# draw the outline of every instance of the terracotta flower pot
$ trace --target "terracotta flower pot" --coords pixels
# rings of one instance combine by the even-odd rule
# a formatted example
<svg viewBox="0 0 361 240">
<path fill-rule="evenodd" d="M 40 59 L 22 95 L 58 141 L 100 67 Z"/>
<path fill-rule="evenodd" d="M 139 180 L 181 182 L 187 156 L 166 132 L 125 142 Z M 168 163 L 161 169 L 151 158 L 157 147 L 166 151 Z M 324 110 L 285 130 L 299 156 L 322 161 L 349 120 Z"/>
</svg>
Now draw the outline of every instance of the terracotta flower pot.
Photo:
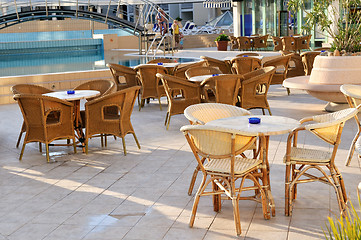
<svg viewBox="0 0 361 240">
<path fill-rule="evenodd" d="M 216 41 L 217 49 L 219 51 L 227 51 L 228 43 L 228 41 Z"/>
</svg>

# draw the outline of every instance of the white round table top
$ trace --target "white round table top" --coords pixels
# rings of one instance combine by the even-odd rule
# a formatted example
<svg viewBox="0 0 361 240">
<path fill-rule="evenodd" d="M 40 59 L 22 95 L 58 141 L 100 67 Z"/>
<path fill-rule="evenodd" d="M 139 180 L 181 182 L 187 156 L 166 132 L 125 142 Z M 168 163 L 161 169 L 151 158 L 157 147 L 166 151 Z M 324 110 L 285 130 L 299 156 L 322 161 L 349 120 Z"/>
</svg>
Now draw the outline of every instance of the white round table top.
<svg viewBox="0 0 361 240">
<path fill-rule="evenodd" d="M 188 79 L 189 81 L 196 82 L 201 82 L 206 79 L 214 76 L 211 74 L 207 74 L 209 75 L 201 75 L 192 77 Z M 219 76 L 221 75 L 225 75 L 223 74 L 218 74 Z"/>
<path fill-rule="evenodd" d="M 100 95 L 100 92 L 95 90 L 75 90 L 75 93 L 73 94 L 67 94 L 67 91 L 59 91 L 47 93 L 43 94 L 43 95 L 57 98 L 69 101 L 73 101 L 83 99 L 85 99 L 98 96 Z"/>
<path fill-rule="evenodd" d="M 245 57 L 253 58 L 257 58 L 261 60 L 265 57 L 261 55 L 259 56 L 239 56 L 238 58 L 244 57 L 247 58 Z M 237 57 L 235 56 L 233 57 L 229 56 L 222 59 L 224 60 L 228 60 L 229 61 Z"/>
<path fill-rule="evenodd" d="M 361 85 L 343 84 L 345 85 L 341 85 L 340 90 L 342 93 L 353 98 L 357 99 L 361 99 Z"/>
<path fill-rule="evenodd" d="M 210 125 L 228 128 L 247 133 L 250 133 L 256 135 L 266 135 L 264 136 L 284 134 L 291 132 L 295 128 L 300 126 L 299 121 L 291 118 L 279 116 L 257 115 L 250 115 L 246 116 L 240 116 L 220 119 L 214 120 L 205 124 Z M 257 117 L 261 119 L 261 122 L 258 124 L 249 124 L 249 117 Z"/>
<path fill-rule="evenodd" d="M 173 68 L 181 64 L 178 62 L 173 62 L 171 63 L 164 63 L 158 66 L 162 66 L 168 68 Z M 140 64 L 134 67 L 134 68 L 137 67 L 147 65 L 152 65 L 156 66 L 159 64 L 155 63 L 148 63 L 144 64 Z"/>
</svg>

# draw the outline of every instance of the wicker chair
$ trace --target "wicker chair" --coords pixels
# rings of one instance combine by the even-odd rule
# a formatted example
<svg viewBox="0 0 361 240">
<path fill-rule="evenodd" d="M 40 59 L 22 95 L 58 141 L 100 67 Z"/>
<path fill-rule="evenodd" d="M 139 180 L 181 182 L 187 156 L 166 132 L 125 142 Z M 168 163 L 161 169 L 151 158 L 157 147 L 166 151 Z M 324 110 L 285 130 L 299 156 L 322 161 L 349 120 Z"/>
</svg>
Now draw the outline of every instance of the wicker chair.
<svg viewBox="0 0 361 240">
<path fill-rule="evenodd" d="M 281 56 L 264 62 L 263 67 L 273 66 L 277 69 L 276 70 L 273 76 L 270 84 L 272 85 L 275 84 L 282 84 L 285 79 L 286 79 L 287 75 L 289 62 L 291 57 L 290 53 L 289 55 Z M 290 93 L 290 92 L 288 88 L 287 89 L 288 96 Z"/>
<path fill-rule="evenodd" d="M 185 74 L 187 78 L 188 79 L 195 76 L 206 75 L 218 74 L 222 74 L 222 73 L 218 67 L 192 67 L 194 68 L 189 68 L 185 73 Z"/>
<path fill-rule="evenodd" d="M 346 121 L 357 114 L 361 105 L 356 108 L 351 108 L 332 113 L 305 118 L 299 121 L 303 124 L 310 121 L 315 123 L 306 124 L 293 130 L 288 137 L 286 154 L 284 158 L 286 165 L 285 192 L 285 214 L 288 216 L 292 215 L 292 204 L 297 195 L 297 185 L 303 183 L 318 181 L 332 186 L 336 192 L 339 208 L 342 214 L 345 209 L 347 200 L 347 196 L 342 176 L 335 164 L 335 158 L 339 144 L 340 144 L 343 127 Z M 331 151 L 326 151 L 320 149 L 297 147 L 297 139 L 298 133 L 304 129 L 312 133 L 327 143 L 331 145 Z M 315 170 L 317 170 L 321 173 L 321 177 L 316 175 Z"/>
<path fill-rule="evenodd" d="M 289 61 L 289 66 L 287 74 L 287 78 L 289 78 L 299 76 L 304 76 L 305 74 L 304 67 L 303 65 L 301 56 L 297 53 L 293 53 L 288 51 L 281 51 L 281 54 L 284 56 L 290 54 L 291 54 L 290 63 Z"/>
<path fill-rule="evenodd" d="M 340 91 L 344 94 L 348 103 L 351 108 L 354 108 L 360 104 L 361 104 L 361 86 L 357 85 L 355 85 L 345 84 L 340 87 Z M 361 140 L 357 140 L 360 138 L 361 132 L 361 124 L 359 120 L 358 115 L 355 115 L 355 117 L 356 123 L 358 127 L 358 131 L 355 136 L 351 144 L 347 159 L 345 163 L 346 166 L 349 166 L 350 163 L 354 153 L 355 147 L 357 145 L 356 141 L 360 142 Z"/>
<path fill-rule="evenodd" d="M 154 63 L 172 63 L 176 62 L 172 59 L 168 58 L 156 58 L 154 59 L 153 59 L 147 62 L 147 64 Z"/>
<path fill-rule="evenodd" d="M 170 122 L 171 116 L 183 113 L 186 108 L 191 105 L 201 103 L 200 94 L 200 89 L 199 85 L 191 82 L 185 81 L 181 78 L 165 74 L 165 75 L 157 73 L 157 77 L 161 79 L 167 95 L 168 103 L 168 108 L 165 121 L 166 129 L 168 130 Z"/>
<path fill-rule="evenodd" d="M 140 96 L 141 102 L 139 105 L 139 112 L 143 106 L 144 107 L 145 100 L 151 98 L 157 98 L 159 103 L 160 109 L 161 111 L 162 109 L 160 98 L 163 96 L 166 96 L 166 94 L 163 86 L 160 81 L 160 80 L 156 75 L 157 73 L 166 74 L 168 72 L 166 68 L 162 66 L 158 65 L 140 65 L 135 68 L 142 86 L 140 93 L 141 97 Z"/>
<path fill-rule="evenodd" d="M 300 52 L 301 52 L 301 50 L 305 49 L 309 50 L 310 48 L 310 42 L 312 35 L 308 35 L 304 36 L 295 38 L 296 44 L 296 50 Z"/>
<path fill-rule="evenodd" d="M 238 50 L 239 48 L 238 44 L 237 37 L 231 36 L 229 36 L 230 40 L 230 45 L 231 43 L 230 50 Z"/>
<path fill-rule="evenodd" d="M 116 91 L 115 83 L 113 81 L 109 80 L 93 80 L 81 84 L 73 89 L 76 90 L 96 90 L 100 92 L 100 95 L 94 98 L 88 98 L 87 101 L 90 101 L 99 97 L 112 93 Z"/>
<path fill-rule="evenodd" d="M 275 67 L 269 66 L 271 67 L 266 67 L 243 75 L 241 79 L 241 86 L 239 94 L 239 106 L 246 109 L 250 109 L 261 108 L 264 116 L 265 114 L 264 108 L 268 110 L 271 116 L 271 111 L 267 99 L 267 95 L 270 83 L 272 78 L 275 71 Z"/>
<path fill-rule="evenodd" d="M 304 67 L 305 75 L 310 75 L 312 70 L 314 61 L 316 57 L 317 56 L 321 54 L 321 52 L 317 51 L 310 51 L 306 52 L 300 54 L 302 61 Z"/>
<path fill-rule="evenodd" d="M 259 58 L 251 57 L 236 57 L 231 60 L 232 72 L 235 74 L 240 74 L 240 75 L 254 71 L 261 68 L 262 64 L 261 60 Z"/>
<path fill-rule="evenodd" d="M 72 139 L 73 141 L 74 152 L 76 153 L 75 139 L 74 126 L 73 105 L 72 103 L 56 98 L 35 94 L 17 94 L 13 97 L 18 103 L 22 112 L 25 123 L 26 132 L 19 160 L 21 160 L 25 149 L 25 145 L 30 142 L 38 142 L 46 144 L 46 156 L 47 162 L 50 162 L 49 157 L 49 144 L 55 140 L 62 139 Z M 57 118 L 51 117 L 48 115 L 54 115 L 58 116 Z"/>
<path fill-rule="evenodd" d="M 211 121 L 218 119 L 238 116 L 251 115 L 251 112 L 242 108 L 226 104 L 216 103 L 200 103 L 202 104 L 197 104 L 189 106 L 184 111 L 184 115 L 189 121 L 193 125 L 203 125 Z M 200 170 L 200 166 L 197 166 L 193 174 L 188 191 L 188 195 L 191 195 L 193 190 L 194 186 L 198 173 Z M 254 156 L 256 156 L 256 144 L 249 149 L 253 151 Z"/>
<path fill-rule="evenodd" d="M 237 101 L 237 98 L 240 86 L 240 80 L 241 76 L 234 74 L 226 74 L 222 75 L 210 77 L 203 81 L 200 85 L 206 102 L 213 102 L 227 104 L 232 105 L 236 105 Z"/>
<path fill-rule="evenodd" d="M 46 93 L 53 92 L 53 91 L 41 86 L 29 84 L 18 84 L 11 87 L 11 92 L 12 90 L 13 95 L 20 94 L 41 94 L 39 95 Z M 25 122 L 24 120 L 18 138 L 16 145 L 16 146 L 18 149 L 22 136 L 23 133 L 26 132 L 26 127 Z M 39 143 L 39 148 L 41 152 L 41 143 Z"/>
<path fill-rule="evenodd" d="M 253 40 L 253 48 L 257 49 L 261 48 L 266 49 L 267 47 L 267 42 L 269 35 L 263 35 L 265 36 L 254 37 Z"/>
<path fill-rule="evenodd" d="M 139 86 L 132 87 L 115 92 L 85 103 L 86 125 L 85 143 L 86 145 L 86 153 L 88 153 L 88 142 L 90 138 L 96 135 L 113 135 L 122 138 L 124 154 L 127 155 L 125 141 L 124 137 L 130 133 L 134 136 L 135 142 L 140 150 L 140 146 L 131 123 L 131 114 L 133 110 L 136 98 L 141 87 Z M 118 107 L 118 111 L 107 111 L 107 108 L 113 108 Z"/>
<path fill-rule="evenodd" d="M 254 52 L 246 52 L 236 55 L 236 57 L 253 56 L 262 56 L 258 53 Z"/>
<path fill-rule="evenodd" d="M 269 220 L 270 212 L 268 206 L 268 197 L 259 182 L 259 176 L 264 176 L 266 171 L 264 167 L 263 158 L 261 153 L 258 159 L 245 158 L 239 155 L 250 147 L 256 140 L 257 136 L 244 136 L 242 132 L 206 125 L 189 125 L 181 128 L 203 174 L 203 178 L 201 183 L 195 196 L 189 226 L 193 227 L 200 197 L 212 195 L 213 199 L 214 211 L 219 212 L 221 209 L 221 195 L 224 194 L 232 200 L 234 218 L 237 236 L 241 234 L 241 229 L 239 207 L 239 200 L 243 199 L 259 201 L 262 206 L 264 218 Z M 240 194 L 244 191 L 250 191 L 257 190 L 259 198 L 253 196 L 247 197 L 241 197 Z M 243 184 L 246 179 L 250 180 L 254 185 L 254 187 L 247 187 Z M 235 180 L 240 180 L 241 184 L 236 189 Z M 209 184 L 213 185 L 211 189 L 207 188 Z"/>
<path fill-rule="evenodd" d="M 296 51 L 296 42 L 294 37 L 289 36 L 285 36 L 280 39 L 282 39 L 283 51 Z"/>
<path fill-rule="evenodd" d="M 238 45 L 240 51 L 244 50 L 248 50 L 252 48 L 251 41 L 252 40 L 248 37 L 244 36 L 239 36 L 241 37 L 237 37 Z"/>
<path fill-rule="evenodd" d="M 108 68 L 109 67 L 114 80 L 117 86 L 117 90 L 125 89 L 126 88 L 139 85 L 137 78 L 137 76 L 136 71 L 132 68 L 117 64 L 111 63 L 113 64 L 107 64 Z"/>
<path fill-rule="evenodd" d="M 278 51 L 283 50 L 283 48 L 282 39 L 280 37 L 272 36 L 271 36 L 274 46 L 273 51 Z"/>
<path fill-rule="evenodd" d="M 199 57 L 205 61 L 207 65 L 205 66 L 214 67 L 218 67 L 221 71 L 221 72 L 225 74 L 229 74 L 233 72 L 231 72 L 231 67 L 228 61 L 219 60 L 214 58 L 203 56 Z"/>
<path fill-rule="evenodd" d="M 177 65 L 174 70 L 173 75 L 181 78 L 186 79 L 185 72 L 190 68 L 196 67 L 200 67 L 207 66 L 207 63 L 204 61 L 200 61 L 198 62 L 192 63 L 188 63 Z"/>
</svg>

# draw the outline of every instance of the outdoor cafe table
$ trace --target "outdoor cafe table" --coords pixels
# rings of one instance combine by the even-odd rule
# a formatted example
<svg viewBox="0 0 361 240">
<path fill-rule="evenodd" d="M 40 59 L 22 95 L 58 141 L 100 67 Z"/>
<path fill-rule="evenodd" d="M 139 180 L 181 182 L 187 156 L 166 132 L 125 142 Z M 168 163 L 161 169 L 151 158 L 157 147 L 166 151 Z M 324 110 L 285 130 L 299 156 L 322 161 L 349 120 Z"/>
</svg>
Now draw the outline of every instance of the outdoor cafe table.
<svg viewBox="0 0 361 240">
<path fill-rule="evenodd" d="M 205 124 L 210 125 L 224 127 L 247 133 L 255 134 L 259 137 L 261 146 L 260 146 L 263 151 L 263 159 L 266 164 L 267 175 L 263 184 L 265 188 L 265 191 L 268 195 L 268 199 L 270 199 L 271 203 L 272 216 L 275 216 L 275 207 L 273 198 L 271 192 L 269 173 L 268 151 L 269 143 L 269 137 L 272 135 L 276 135 L 285 134 L 291 132 L 295 128 L 300 126 L 299 121 L 291 118 L 279 116 L 271 116 L 259 115 L 250 117 L 255 117 L 260 118 L 260 124 L 250 124 L 249 121 L 250 116 L 240 116 L 220 119 L 214 120 Z"/>
<path fill-rule="evenodd" d="M 74 127 L 76 134 L 76 136 L 79 141 L 80 142 L 83 149 L 83 153 L 85 151 L 84 134 L 82 130 L 80 112 L 80 100 L 82 99 L 86 99 L 99 96 L 101 92 L 94 90 L 75 90 L 73 94 L 68 94 L 67 91 L 59 91 L 47 93 L 43 94 L 43 95 L 57 98 L 68 101 L 73 102 L 74 106 L 74 117 L 75 115 Z"/>
<path fill-rule="evenodd" d="M 194 82 L 199 83 L 208 78 L 213 77 L 213 75 L 211 74 L 206 74 L 208 75 L 204 75 L 194 76 L 188 79 L 190 81 Z M 225 75 L 223 74 L 218 74 L 219 76 L 221 75 Z"/>
<path fill-rule="evenodd" d="M 140 66 L 149 65 L 157 66 L 159 65 L 164 67 L 168 70 L 169 74 L 173 74 L 174 68 L 179 65 L 181 64 L 178 62 L 172 62 L 170 63 L 161 63 L 163 64 L 153 63 L 139 64 L 139 65 L 132 67 L 135 68 Z"/>
</svg>

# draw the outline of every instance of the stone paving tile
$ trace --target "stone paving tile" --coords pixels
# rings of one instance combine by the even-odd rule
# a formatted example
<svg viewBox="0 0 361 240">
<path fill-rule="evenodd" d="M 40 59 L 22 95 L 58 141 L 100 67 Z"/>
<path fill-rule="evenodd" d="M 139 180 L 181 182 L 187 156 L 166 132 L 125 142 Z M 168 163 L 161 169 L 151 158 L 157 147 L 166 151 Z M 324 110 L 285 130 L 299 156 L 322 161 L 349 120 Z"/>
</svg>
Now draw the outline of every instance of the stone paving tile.
<svg viewBox="0 0 361 240">
<path fill-rule="evenodd" d="M 323 232 L 328 216 L 338 216 L 338 207 L 334 191 L 331 187 L 320 183 L 305 184 L 298 187 L 298 196 L 294 204 L 293 215 L 289 217 L 284 216 L 284 182 L 285 166 L 283 162 L 287 139 L 287 135 L 271 136 L 270 141 L 269 159 L 271 171 L 271 185 L 276 207 L 276 217 L 267 220 L 263 219 L 262 210 L 259 204 L 251 201 L 239 201 L 242 232 L 241 236 L 236 236 L 231 201 L 223 200 L 221 212 L 213 212 L 212 197 L 201 197 L 193 229 L 188 226 L 195 193 L 201 180 L 201 173 L 199 173 L 191 196 L 187 195 L 190 179 L 197 164 L 183 135 L 179 130 L 181 126 L 189 124 L 183 115 L 173 116 L 168 132 L 164 126 L 165 110 L 160 111 L 156 100 L 152 100 L 140 112 L 135 105 L 132 117 L 132 122 L 142 148 L 138 149 L 132 136 L 125 137 L 128 153 L 125 157 L 120 139 L 108 138 L 108 148 L 100 147 L 100 139 L 95 138 L 90 140 L 88 156 L 79 151 L 75 155 L 71 147 L 50 147 L 52 163 L 46 163 L 45 154 L 39 152 L 38 144 L 32 143 L 26 146 L 23 161 L 18 161 L 20 151 L 15 146 L 22 120 L 21 112 L 16 104 L 0 106 L 1 123 L 0 130 L 0 239 L 24 239 L 33 233 L 32 239 L 56 240 L 61 239 L 127 239 L 131 240 L 144 239 L 279 239 L 324 239 Z M 325 102 L 316 99 L 301 91 L 291 90 L 290 97 L 282 87 L 273 84 L 270 89 L 268 96 L 273 115 L 287 116 L 298 119 L 323 113 Z M 361 179 L 361 162 L 355 154 L 349 167 L 344 166 L 350 144 L 357 129 L 356 123 L 350 121 L 345 126 L 336 158 L 336 163 L 343 175 L 347 192 L 353 202 L 356 202 L 356 188 Z M 316 146 L 316 150 L 330 148 L 315 137 L 301 133 L 299 137 L 299 145 L 304 146 Z M 162 106 L 166 109 L 167 101 L 162 97 Z M 261 110 L 253 109 L 252 114 L 261 114 Z"/>
</svg>

